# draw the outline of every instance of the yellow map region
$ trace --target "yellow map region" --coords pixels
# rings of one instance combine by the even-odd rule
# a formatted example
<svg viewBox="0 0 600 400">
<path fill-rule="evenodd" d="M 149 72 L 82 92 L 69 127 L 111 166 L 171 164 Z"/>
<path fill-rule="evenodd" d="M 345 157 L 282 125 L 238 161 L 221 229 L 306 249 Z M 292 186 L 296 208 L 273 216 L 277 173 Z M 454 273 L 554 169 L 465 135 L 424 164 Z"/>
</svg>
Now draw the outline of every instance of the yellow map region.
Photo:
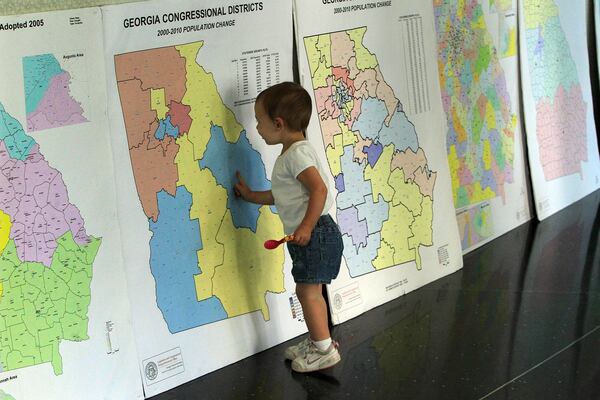
<svg viewBox="0 0 600 400">
<path fill-rule="evenodd" d="M 516 27 L 510 27 L 507 33 L 508 37 L 506 38 L 507 42 L 507 46 L 504 50 L 501 55 L 502 58 L 512 57 L 517 55 L 517 31 Z"/>
<path fill-rule="evenodd" d="M 267 292 L 281 293 L 285 290 L 283 282 L 283 248 L 273 251 L 259 251 L 265 239 L 283 236 L 283 228 L 277 216 L 266 205 L 260 209 L 256 234 L 247 228 L 235 228 L 230 211 L 226 208 L 228 193 L 217 182 L 210 169 L 198 169 L 198 160 L 205 150 L 210 137 L 211 124 L 217 124 L 223 128 L 226 140 L 233 142 L 237 141 L 243 129 L 231 111 L 223 104 L 213 77 L 195 62 L 202 42 L 176 47 L 186 60 L 187 75 L 186 92 L 182 102 L 191 106 L 190 116 L 193 121 L 188 134 L 176 140 L 180 148 L 175 160 L 178 167 L 179 179 L 176 186 L 184 186 L 192 195 L 190 219 L 199 221 L 203 247 L 197 253 L 202 272 L 194 277 L 198 302 L 214 296 L 218 297 L 229 317 L 260 310 L 265 320 L 269 319 L 269 312 L 265 298 Z"/>
<path fill-rule="evenodd" d="M 330 39 L 328 35 L 324 35 L 320 36 L 316 36 L 305 39 L 311 44 L 306 46 L 306 50 L 308 54 L 309 64 L 315 87 L 327 87 L 327 78 L 332 75 L 331 62 L 331 57 L 327 55 L 330 54 Z M 326 50 L 324 55 L 321 51 L 324 47 Z"/>
<path fill-rule="evenodd" d="M 158 119 L 164 120 L 169 109 L 165 103 L 165 93 L 164 88 L 154 89 L 151 88 L 151 109 L 156 111 Z"/>
<path fill-rule="evenodd" d="M 0 209 L 0 253 L 1 255 L 7 245 L 10 238 L 11 223 L 10 216 L 5 213 Z"/>
<path fill-rule="evenodd" d="M 421 269 L 421 258 L 418 250 L 419 246 L 432 246 L 433 203 L 431 197 L 422 195 L 420 188 L 417 184 L 407 179 L 404 172 L 401 168 L 395 168 L 391 171 L 391 163 L 395 148 L 391 145 L 387 145 L 384 149 L 375 167 L 366 166 L 364 173 L 365 180 L 370 180 L 374 199 L 382 195 L 384 200 L 389 203 L 389 217 L 383 224 L 381 233 L 382 243 L 373 262 L 374 269 L 381 269 L 415 260 L 418 269 Z"/>
<path fill-rule="evenodd" d="M 529 0 L 524 3 L 525 12 L 526 16 L 525 20 L 526 24 L 526 29 L 530 29 L 543 28 L 548 18 L 559 15 L 559 8 L 553 0 Z"/>
<path fill-rule="evenodd" d="M 329 165 L 331 169 L 333 176 L 336 176 L 342 173 L 341 161 L 341 157 L 344 151 L 343 137 L 342 133 L 334 136 L 334 146 L 328 146 L 326 150 L 327 157 Z"/>
<path fill-rule="evenodd" d="M 0 210 L 0 256 L 3 253 L 10 239 L 11 221 L 9 215 Z M 0 281 L 0 300 L 3 293 L 3 283 L 4 282 Z"/>
<path fill-rule="evenodd" d="M 374 54 L 370 53 L 363 45 L 363 39 L 367 29 L 365 27 L 346 31 L 352 41 L 354 42 L 354 47 L 356 59 L 356 65 L 359 70 L 373 69 L 378 66 L 377 60 Z"/>
<path fill-rule="evenodd" d="M 230 110 L 225 107 L 211 74 L 207 73 L 196 61 L 196 57 L 204 42 L 196 42 L 185 45 L 175 47 L 186 60 L 187 81 L 186 86 L 187 90 L 183 100 L 183 104 L 194 105 L 189 115 L 193 122 L 188 136 L 193 145 L 195 160 L 199 160 L 204 153 L 210 136 L 204 133 L 210 131 L 211 125 L 219 125 L 223 130 L 226 140 L 233 143 L 237 141 L 243 128 Z"/>
<path fill-rule="evenodd" d="M 364 172 L 364 179 L 371 181 L 373 199 L 378 199 L 379 195 L 381 194 L 386 202 L 391 202 L 394 195 L 394 189 L 389 185 L 388 180 L 391 172 L 390 169 L 393 152 L 393 146 L 386 146 L 374 168 L 369 165 L 366 166 Z"/>
<path fill-rule="evenodd" d="M 505 11 L 505 10 L 509 10 L 512 6 L 512 0 L 490 0 L 490 6 L 496 5 L 495 6 L 499 9 Z"/>
</svg>

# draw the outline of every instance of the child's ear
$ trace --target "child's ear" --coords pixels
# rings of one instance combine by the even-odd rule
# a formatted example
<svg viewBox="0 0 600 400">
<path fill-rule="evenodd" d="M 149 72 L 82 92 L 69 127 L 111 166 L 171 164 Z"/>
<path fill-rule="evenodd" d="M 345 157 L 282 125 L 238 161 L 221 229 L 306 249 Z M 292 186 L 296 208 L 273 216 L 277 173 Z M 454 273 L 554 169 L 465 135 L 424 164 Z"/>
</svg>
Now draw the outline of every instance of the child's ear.
<svg viewBox="0 0 600 400">
<path fill-rule="evenodd" d="M 280 117 L 276 117 L 274 120 L 275 127 L 279 129 L 279 128 L 283 128 L 284 124 L 284 122 L 282 118 Z"/>
</svg>

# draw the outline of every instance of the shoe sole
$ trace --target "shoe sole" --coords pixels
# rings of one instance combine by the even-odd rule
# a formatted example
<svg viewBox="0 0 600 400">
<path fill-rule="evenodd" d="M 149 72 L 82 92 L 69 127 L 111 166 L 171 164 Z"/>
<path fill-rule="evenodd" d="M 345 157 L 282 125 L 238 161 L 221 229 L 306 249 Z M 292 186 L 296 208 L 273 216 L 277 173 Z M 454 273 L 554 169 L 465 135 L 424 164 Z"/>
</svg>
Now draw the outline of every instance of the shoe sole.
<svg viewBox="0 0 600 400">
<path fill-rule="evenodd" d="M 341 360 L 341 357 L 339 357 L 336 362 L 332 364 L 321 368 L 308 370 L 302 371 L 295 370 L 292 365 L 292 370 L 297 373 L 308 373 L 321 371 L 332 368 L 338 364 Z"/>
</svg>

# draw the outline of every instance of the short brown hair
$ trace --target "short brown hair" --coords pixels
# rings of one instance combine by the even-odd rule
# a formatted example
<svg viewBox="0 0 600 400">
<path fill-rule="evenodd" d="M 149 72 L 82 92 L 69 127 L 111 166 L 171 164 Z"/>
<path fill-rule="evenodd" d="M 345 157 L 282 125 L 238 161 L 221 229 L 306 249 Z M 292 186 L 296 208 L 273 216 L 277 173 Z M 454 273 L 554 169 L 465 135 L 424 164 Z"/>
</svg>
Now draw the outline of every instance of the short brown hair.
<svg viewBox="0 0 600 400">
<path fill-rule="evenodd" d="M 287 127 L 292 130 L 305 132 L 310 120 L 312 109 L 312 103 L 309 93 L 300 85 L 293 82 L 283 82 L 268 88 L 257 95 L 256 102 L 260 101 L 265 111 L 271 120 L 279 117 L 283 119 Z"/>
</svg>

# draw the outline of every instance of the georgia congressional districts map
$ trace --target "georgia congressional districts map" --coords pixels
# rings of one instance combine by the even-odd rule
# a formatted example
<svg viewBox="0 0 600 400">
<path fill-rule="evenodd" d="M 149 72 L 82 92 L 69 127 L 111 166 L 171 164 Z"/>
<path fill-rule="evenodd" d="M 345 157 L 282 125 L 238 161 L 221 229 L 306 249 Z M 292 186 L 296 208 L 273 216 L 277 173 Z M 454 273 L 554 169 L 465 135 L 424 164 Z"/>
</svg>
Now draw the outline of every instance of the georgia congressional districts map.
<svg viewBox="0 0 600 400">
<path fill-rule="evenodd" d="M 195 60 L 204 43 L 202 42 L 115 55 L 116 74 L 137 192 L 152 233 L 150 267 L 156 282 L 158 305 L 172 333 L 258 310 L 267 321 L 270 317 L 265 298 L 267 292 L 283 292 L 283 248 L 270 252 L 256 252 L 266 239 L 283 236 L 282 223 L 269 207 L 239 201 L 232 194 L 235 172 L 243 170 L 248 184 L 255 190 L 268 190 L 270 185 L 259 153 L 252 149 L 245 132 L 232 113 L 222 102 L 214 78 Z"/>
<path fill-rule="evenodd" d="M 365 273 L 412 261 L 421 269 L 419 247 L 432 245 L 433 195 L 436 173 L 429 169 L 426 156 L 419 143 L 415 127 L 407 117 L 400 102 L 382 74 L 376 57 L 362 43 L 368 28 L 364 27 L 350 30 L 306 37 L 304 43 L 310 67 L 315 100 L 327 158 L 337 191 L 337 220 L 342 232 L 345 246 L 344 254 L 351 276 L 356 277 Z"/>
</svg>

